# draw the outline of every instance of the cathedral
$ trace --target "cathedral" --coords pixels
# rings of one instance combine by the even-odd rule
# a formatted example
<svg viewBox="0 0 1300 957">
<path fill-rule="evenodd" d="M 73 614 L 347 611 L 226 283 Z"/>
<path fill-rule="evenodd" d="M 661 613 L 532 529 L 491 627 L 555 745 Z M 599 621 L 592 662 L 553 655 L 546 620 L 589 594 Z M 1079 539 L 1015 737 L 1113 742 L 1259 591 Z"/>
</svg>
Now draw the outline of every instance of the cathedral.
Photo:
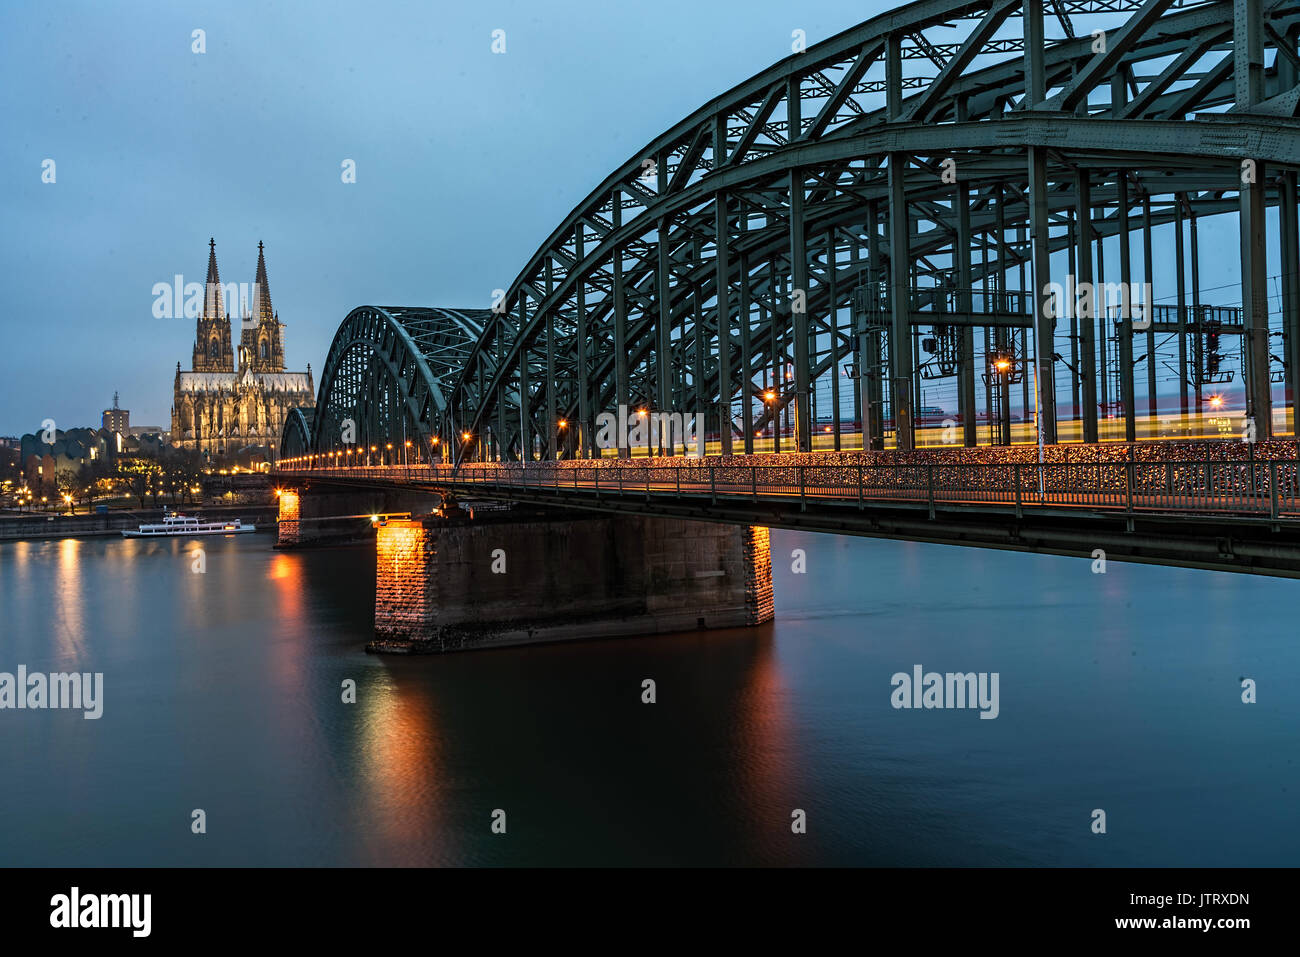
<svg viewBox="0 0 1300 957">
<path fill-rule="evenodd" d="M 239 348 L 237 356 L 232 347 L 231 318 L 226 308 L 215 255 L 215 240 L 211 240 L 203 312 L 198 318 L 191 371 L 182 371 L 178 362 L 174 386 L 171 439 L 175 447 L 196 449 L 208 455 L 232 454 L 251 447 L 263 447 L 267 458 L 272 461 L 278 456 L 282 429 L 289 411 L 294 407 L 315 408 L 315 398 L 310 364 L 305 372 L 285 372 L 283 327 L 272 307 L 261 241 L 251 305 L 241 304 Z"/>
</svg>

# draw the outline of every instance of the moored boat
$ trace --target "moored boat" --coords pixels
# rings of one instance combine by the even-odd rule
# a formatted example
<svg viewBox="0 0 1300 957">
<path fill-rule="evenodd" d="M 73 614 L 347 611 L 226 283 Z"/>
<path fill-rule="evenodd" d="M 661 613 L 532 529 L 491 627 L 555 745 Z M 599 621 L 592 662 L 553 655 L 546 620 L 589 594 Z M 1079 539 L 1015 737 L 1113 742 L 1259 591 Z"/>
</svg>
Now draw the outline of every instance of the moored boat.
<svg viewBox="0 0 1300 957">
<path fill-rule="evenodd" d="M 254 524 L 244 525 L 240 519 L 217 521 L 204 521 L 196 517 L 182 515 L 178 513 L 165 513 L 162 523 L 141 524 L 136 531 L 122 530 L 123 537 L 163 537 L 209 535 L 223 535 L 256 531 Z"/>
</svg>

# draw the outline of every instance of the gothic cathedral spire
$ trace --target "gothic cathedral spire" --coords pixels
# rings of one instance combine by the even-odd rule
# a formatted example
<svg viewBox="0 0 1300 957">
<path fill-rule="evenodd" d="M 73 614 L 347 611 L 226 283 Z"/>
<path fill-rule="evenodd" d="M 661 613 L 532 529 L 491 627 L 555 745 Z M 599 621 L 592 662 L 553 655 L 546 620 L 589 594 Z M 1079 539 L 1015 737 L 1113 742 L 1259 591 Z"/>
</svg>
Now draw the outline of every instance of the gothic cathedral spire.
<svg viewBox="0 0 1300 957">
<path fill-rule="evenodd" d="M 254 317 L 258 323 L 271 322 L 274 317 L 263 250 L 263 244 L 260 240 L 258 246 L 259 252 L 255 280 L 255 296 Z"/>
<path fill-rule="evenodd" d="M 193 370 L 205 372 L 228 372 L 234 370 L 234 358 L 232 348 L 230 322 L 224 308 L 224 298 L 215 255 L 215 240 L 210 238 L 210 248 L 203 313 L 198 319 L 193 354 Z"/>
<path fill-rule="evenodd" d="M 293 408 L 314 409 L 315 391 L 310 366 L 306 372 L 285 372 L 283 326 L 272 307 L 263 244 L 259 241 L 255 283 L 250 295 L 245 282 L 227 289 L 221 286 L 215 252 L 215 241 L 210 239 L 204 307 L 197 321 L 192 371 L 183 371 L 178 362 L 173 387 L 172 440 L 178 447 L 197 450 L 208 455 L 247 454 L 274 462 L 288 414 Z M 232 350 L 232 321 L 239 324 L 238 353 Z"/>
<path fill-rule="evenodd" d="M 253 372 L 283 373 L 285 366 L 282 327 L 274 311 L 269 290 L 263 243 L 259 241 L 258 247 L 259 251 L 253 293 L 253 300 L 249 314 L 245 316 L 241 332 L 241 366 L 246 364 Z"/>
</svg>

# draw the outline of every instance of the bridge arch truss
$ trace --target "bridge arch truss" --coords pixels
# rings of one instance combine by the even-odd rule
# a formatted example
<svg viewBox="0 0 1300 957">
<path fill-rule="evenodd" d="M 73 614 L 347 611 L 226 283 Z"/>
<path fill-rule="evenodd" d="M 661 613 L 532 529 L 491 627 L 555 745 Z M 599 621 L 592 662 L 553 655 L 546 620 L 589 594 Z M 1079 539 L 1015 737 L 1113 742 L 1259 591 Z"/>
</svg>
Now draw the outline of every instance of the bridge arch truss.
<svg viewBox="0 0 1300 957">
<path fill-rule="evenodd" d="M 336 448 L 343 419 L 365 422 L 357 443 L 412 439 L 464 459 L 545 459 L 596 455 L 596 415 L 625 408 L 702 414 L 725 454 L 752 450 L 754 436 L 780 414 L 794 422 L 794 447 L 808 451 L 819 422 L 854 423 L 867 447 L 914 448 L 923 376 L 955 380 L 962 442 L 976 445 L 979 408 L 1006 425 L 996 406 L 1011 380 L 992 370 L 989 357 L 1007 355 L 1034 383 L 1044 441 L 1057 442 L 1062 402 L 1078 410 L 1082 439 L 1098 439 L 1098 411 L 1110 400 L 1134 438 L 1139 373 L 1155 410 L 1155 337 L 1176 343 L 1179 402 L 1184 410 L 1208 388 L 1207 328 L 1240 341 L 1243 400 L 1261 438 L 1273 430 L 1274 393 L 1300 397 L 1300 282 L 1297 181 L 1300 170 L 1300 8 L 1280 0 L 924 0 L 890 12 L 785 59 L 709 102 L 629 158 L 566 216 L 490 310 L 355 309 L 343 323 L 326 364 L 311 445 L 315 452 Z M 1202 219 L 1236 213 L 1241 262 L 1240 307 L 1215 319 L 1206 311 L 1183 237 Z M 1175 276 L 1157 282 L 1149 326 L 1061 304 L 1050 284 L 1150 280 L 1159 227 L 1176 225 Z M 1266 273 L 1274 249 L 1281 272 Z"/>
</svg>

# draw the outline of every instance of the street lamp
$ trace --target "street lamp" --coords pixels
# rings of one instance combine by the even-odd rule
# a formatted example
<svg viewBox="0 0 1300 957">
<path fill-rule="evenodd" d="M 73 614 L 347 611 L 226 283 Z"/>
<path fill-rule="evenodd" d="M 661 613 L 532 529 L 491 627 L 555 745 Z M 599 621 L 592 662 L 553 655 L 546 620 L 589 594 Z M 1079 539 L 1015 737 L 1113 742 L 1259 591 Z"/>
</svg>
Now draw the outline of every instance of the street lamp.
<svg viewBox="0 0 1300 957">
<path fill-rule="evenodd" d="M 1004 414 L 1004 409 L 1010 409 L 1007 405 L 1007 392 L 1010 385 L 1021 381 L 1021 372 L 1017 367 L 1014 352 L 1000 348 L 988 354 L 988 365 L 989 371 L 984 377 L 985 383 L 993 387 L 993 400 L 999 409 L 997 416 L 999 433 L 998 442 L 1010 445 L 1012 440 L 1009 413 Z M 992 425 L 992 415 L 989 424 Z"/>
<path fill-rule="evenodd" d="M 774 442 L 773 451 L 779 451 L 779 421 L 776 406 L 777 393 L 773 390 L 769 389 L 763 395 L 765 405 L 769 407 L 769 414 L 772 426 L 774 438 Z"/>
</svg>

